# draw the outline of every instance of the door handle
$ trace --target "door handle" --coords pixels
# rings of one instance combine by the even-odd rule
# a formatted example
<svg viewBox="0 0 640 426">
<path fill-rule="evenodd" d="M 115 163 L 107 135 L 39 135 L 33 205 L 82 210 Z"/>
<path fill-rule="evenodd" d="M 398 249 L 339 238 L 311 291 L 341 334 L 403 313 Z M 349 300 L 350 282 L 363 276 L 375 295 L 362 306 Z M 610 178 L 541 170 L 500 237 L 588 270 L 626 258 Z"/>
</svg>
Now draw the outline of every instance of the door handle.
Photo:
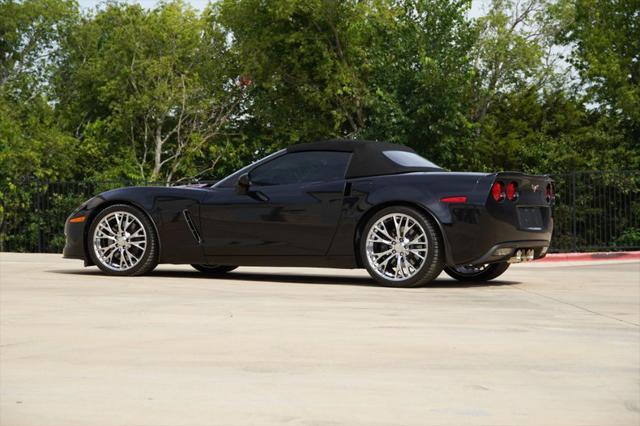
<svg viewBox="0 0 640 426">
<path fill-rule="evenodd" d="M 269 201 L 269 197 L 261 191 L 252 191 L 249 195 L 253 198 L 263 202 L 267 202 Z"/>
</svg>

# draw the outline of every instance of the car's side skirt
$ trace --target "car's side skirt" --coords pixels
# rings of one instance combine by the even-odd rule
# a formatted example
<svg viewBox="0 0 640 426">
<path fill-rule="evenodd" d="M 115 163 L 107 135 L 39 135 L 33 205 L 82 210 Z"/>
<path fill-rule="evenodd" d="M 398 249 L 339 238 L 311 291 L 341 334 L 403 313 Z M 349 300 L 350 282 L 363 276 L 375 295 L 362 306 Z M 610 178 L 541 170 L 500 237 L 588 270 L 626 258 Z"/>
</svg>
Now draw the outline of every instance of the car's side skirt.
<svg viewBox="0 0 640 426">
<path fill-rule="evenodd" d="M 319 267 L 342 268 L 349 269 L 358 267 L 355 256 L 279 256 L 211 256 L 206 258 L 206 264 L 225 265 L 250 266 L 269 266 L 310 267 Z"/>
</svg>

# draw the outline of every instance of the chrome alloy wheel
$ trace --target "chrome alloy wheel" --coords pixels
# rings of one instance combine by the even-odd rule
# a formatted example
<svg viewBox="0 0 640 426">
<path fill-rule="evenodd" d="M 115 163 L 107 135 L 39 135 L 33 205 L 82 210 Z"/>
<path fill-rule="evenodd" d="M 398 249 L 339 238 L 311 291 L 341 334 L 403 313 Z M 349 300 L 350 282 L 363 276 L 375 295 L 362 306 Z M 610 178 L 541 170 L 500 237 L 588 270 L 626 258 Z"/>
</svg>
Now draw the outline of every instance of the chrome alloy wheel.
<svg viewBox="0 0 640 426">
<path fill-rule="evenodd" d="M 375 272 L 384 278 L 395 281 L 402 281 L 413 277 L 421 268 L 424 264 L 428 253 L 428 239 L 425 230 L 416 220 L 407 214 L 399 213 L 393 213 L 384 216 L 377 220 L 370 229 L 366 238 L 366 251 L 369 264 Z"/>
<path fill-rule="evenodd" d="M 129 212 L 121 211 L 115 211 L 102 218 L 95 228 L 93 236 L 93 244 L 96 256 L 103 265 L 110 269 L 117 271 L 125 271 L 130 269 L 137 265 L 143 257 L 147 248 L 147 235 L 143 225 L 137 217 Z"/>
</svg>

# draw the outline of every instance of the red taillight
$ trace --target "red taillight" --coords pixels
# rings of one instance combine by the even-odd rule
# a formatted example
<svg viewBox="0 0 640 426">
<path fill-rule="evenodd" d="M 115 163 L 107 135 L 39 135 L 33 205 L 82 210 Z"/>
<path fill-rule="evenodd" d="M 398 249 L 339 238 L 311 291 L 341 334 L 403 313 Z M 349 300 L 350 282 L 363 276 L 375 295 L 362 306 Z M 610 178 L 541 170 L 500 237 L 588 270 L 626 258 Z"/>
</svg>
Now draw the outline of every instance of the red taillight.
<svg viewBox="0 0 640 426">
<path fill-rule="evenodd" d="M 491 189 L 491 193 L 494 200 L 498 202 L 500 202 L 504 200 L 505 196 L 504 188 L 504 184 L 500 181 L 496 181 L 493 185 Z"/>
<path fill-rule="evenodd" d="M 517 200 L 518 197 L 517 184 L 516 182 L 511 182 L 507 185 L 506 192 L 506 197 L 509 201 L 513 201 Z"/>
<path fill-rule="evenodd" d="M 549 184 L 547 184 L 545 193 L 547 202 L 549 202 L 555 198 L 555 195 L 553 186 L 550 182 Z"/>
<path fill-rule="evenodd" d="M 451 197 L 445 197 L 440 199 L 441 202 L 446 203 L 466 203 L 467 201 L 467 197 L 465 196 L 453 196 Z"/>
</svg>

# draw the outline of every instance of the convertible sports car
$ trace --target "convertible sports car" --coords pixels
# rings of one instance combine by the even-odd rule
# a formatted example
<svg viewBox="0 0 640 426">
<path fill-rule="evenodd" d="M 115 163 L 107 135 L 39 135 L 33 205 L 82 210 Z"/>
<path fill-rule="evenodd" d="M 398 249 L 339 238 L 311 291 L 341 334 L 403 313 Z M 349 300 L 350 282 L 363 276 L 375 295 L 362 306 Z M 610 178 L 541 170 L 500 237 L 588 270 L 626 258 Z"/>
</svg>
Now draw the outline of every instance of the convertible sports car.
<svg viewBox="0 0 640 426">
<path fill-rule="evenodd" d="M 66 244 L 63 257 L 83 259 L 86 265 L 96 265 L 109 275 L 138 275 L 148 273 L 159 263 L 190 264 L 199 271 L 214 275 L 226 273 L 241 265 L 308 266 L 367 269 L 371 276 L 384 285 L 400 287 L 414 287 L 428 283 L 444 271 L 458 280 L 486 281 L 498 277 L 513 263 L 545 257 L 553 228 L 554 187 L 549 176 L 532 176 L 514 172 L 492 173 L 458 173 L 444 170 L 404 146 L 380 142 L 345 140 L 333 140 L 290 146 L 240 170 L 213 185 L 170 187 L 130 187 L 107 191 L 87 201 L 73 212 L 65 224 Z"/>
</svg>

